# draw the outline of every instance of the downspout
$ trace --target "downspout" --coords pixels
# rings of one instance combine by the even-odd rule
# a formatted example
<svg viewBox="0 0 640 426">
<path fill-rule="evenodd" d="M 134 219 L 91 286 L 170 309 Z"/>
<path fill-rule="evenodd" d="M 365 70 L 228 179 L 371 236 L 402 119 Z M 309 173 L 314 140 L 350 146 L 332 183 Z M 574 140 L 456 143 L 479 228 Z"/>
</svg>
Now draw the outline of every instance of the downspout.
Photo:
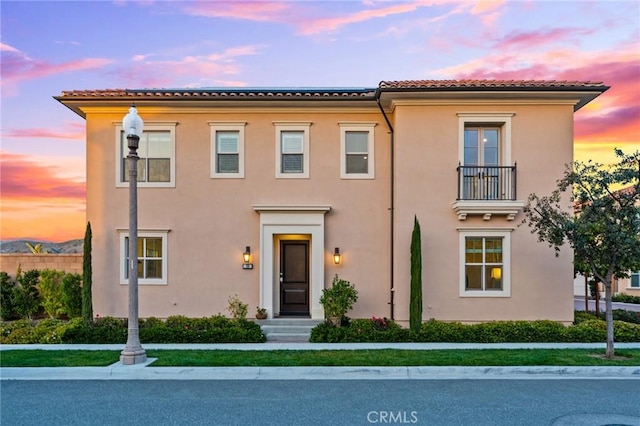
<svg viewBox="0 0 640 426">
<path fill-rule="evenodd" d="M 390 213 L 390 291 L 389 297 L 390 313 L 390 319 L 394 321 L 394 291 L 395 293 L 394 284 L 394 230 L 395 220 L 394 216 L 395 204 L 395 196 L 394 192 L 395 180 L 395 162 L 394 158 L 395 154 L 394 143 L 394 130 L 380 102 L 380 97 L 381 91 L 377 89 L 375 98 L 379 108 L 385 120 L 390 131 L 390 205 L 389 209 Z"/>
</svg>

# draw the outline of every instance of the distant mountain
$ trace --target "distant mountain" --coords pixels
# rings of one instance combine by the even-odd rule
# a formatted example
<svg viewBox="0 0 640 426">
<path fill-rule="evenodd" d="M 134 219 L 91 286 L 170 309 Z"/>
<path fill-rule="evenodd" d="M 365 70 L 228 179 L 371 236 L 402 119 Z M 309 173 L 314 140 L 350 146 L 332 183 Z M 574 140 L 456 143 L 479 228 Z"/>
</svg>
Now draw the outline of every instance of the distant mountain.
<svg viewBox="0 0 640 426">
<path fill-rule="evenodd" d="M 0 253 L 32 253 L 27 244 L 28 243 L 35 247 L 38 244 L 42 244 L 41 251 L 43 253 L 82 253 L 83 249 L 83 239 L 77 239 L 59 243 L 54 243 L 41 241 L 25 240 L 0 241 Z"/>
</svg>

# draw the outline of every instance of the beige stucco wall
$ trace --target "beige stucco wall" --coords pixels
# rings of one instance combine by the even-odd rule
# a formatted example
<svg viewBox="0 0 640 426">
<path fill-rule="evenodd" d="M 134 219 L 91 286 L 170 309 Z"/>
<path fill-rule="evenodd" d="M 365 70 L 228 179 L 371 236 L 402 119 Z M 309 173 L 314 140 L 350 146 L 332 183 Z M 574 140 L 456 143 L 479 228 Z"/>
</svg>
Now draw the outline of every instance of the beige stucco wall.
<svg viewBox="0 0 640 426">
<path fill-rule="evenodd" d="M 567 105 L 545 106 L 502 105 L 448 105 L 421 106 L 417 105 L 397 106 L 395 114 L 397 174 L 396 229 L 396 278 L 397 320 L 408 320 L 408 307 L 410 270 L 408 258 L 414 214 L 419 219 L 422 229 L 424 305 L 424 318 L 470 322 L 517 319 L 550 319 L 568 322 L 573 320 L 572 285 L 572 253 L 567 247 L 556 258 L 553 250 L 538 242 L 526 226 L 521 226 L 522 212 L 512 221 L 507 221 L 505 216 L 493 215 L 488 222 L 477 216 L 460 221 L 452 209 L 457 193 L 458 137 L 458 113 L 481 112 L 499 112 L 514 113 L 512 120 L 512 161 L 517 163 L 518 200 L 526 200 L 529 193 L 548 194 L 555 188 L 555 181 L 562 175 L 564 164 L 572 161 L 572 107 Z M 474 298 L 460 297 L 459 282 L 459 229 L 511 230 L 511 298 Z"/>
<path fill-rule="evenodd" d="M 9 253 L 0 254 L 0 271 L 4 271 L 11 276 L 15 277 L 19 266 L 23 272 L 34 269 L 39 270 L 50 269 L 74 273 L 82 274 L 82 268 L 83 258 L 82 254 L 31 254 Z"/>
<path fill-rule="evenodd" d="M 140 315 L 163 317 L 179 314 L 195 317 L 226 313 L 227 298 L 236 293 L 254 311 L 260 296 L 260 214 L 253 209 L 253 205 L 326 205 L 332 208 L 324 217 L 324 285 L 328 287 L 335 273 L 355 284 L 360 296 L 351 317 L 389 316 L 390 274 L 390 203 L 389 130 L 378 108 L 354 112 L 346 110 L 244 110 L 224 114 L 215 109 L 182 111 L 138 106 L 147 126 L 157 122 L 176 121 L 176 188 L 139 188 L 139 230 L 168 229 L 168 285 L 140 285 Z M 395 317 L 403 323 L 408 319 L 409 287 L 409 250 L 414 214 L 422 226 L 424 317 L 468 322 L 515 319 L 550 319 L 568 322 L 573 318 L 571 250 L 566 249 L 556 258 L 552 249 L 538 242 L 526 226 L 520 226 L 521 212 L 512 222 L 497 214 L 488 221 L 472 216 L 461 222 L 451 207 L 457 195 L 458 135 L 458 112 L 498 111 L 512 113 L 512 160 L 518 163 L 518 199 L 525 200 L 529 193 L 549 194 L 572 156 L 572 105 L 484 105 L 477 103 L 473 105 L 398 105 L 390 115 L 395 131 L 396 160 L 395 245 Z M 93 228 L 94 311 L 100 315 L 127 316 L 128 288 L 119 281 L 119 231 L 128 229 L 128 188 L 115 188 L 115 124 L 122 120 L 123 108 L 102 109 L 87 113 L 87 217 Z M 511 296 L 506 298 L 466 298 L 459 295 L 459 232 L 460 228 L 511 229 Z M 375 180 L 340 180 L 340 121 L 375 122 Z M 210 121 L 245 121 L 245 179 L 210 179 Z M 275 179 L 275 134 L 274 121 L 310 122 L 310 179 Z M 254 270 L 241 269 L 241 253 L 247 245 L 252 247 Z M 341 247 L 343 263 L 335 266 L 330 259 L 334 247 Z"/>
<path fill-rule="evenodd" d="M 355 114 L 332 112 L 310 115 L 291 111 L 279 114 L 245 111 L 235 114 L 219 114 L 214 111 L 182 113 L 154 113 L 139 107 L 147 127 L 158 121 L 176 121 L 176 188 L 138 188 L 139 229 L 168 229 L 168 285 L 140 285 L 140 315 L 164 317 L 176 314 L 204 316 L 225 312 L 228 297 L 235 294 L 248 303 L 252 315 L 259 302 L 259 266 L 261 261 L 259 228 L 260 216 L 252 207 L 257 204 L 296 205 L 324 204 L 332 207 L 325 217 L 325 284 L 329 284 L 335 273 L 355 283 L 361 295 L 354 316 L 368 315 L 380 305 L 382 289 L 388 287 L 389 267 L 388 255 L 389 237 L 388 225 L 389 173 L 384 164 L 389 157 L 387 130 L 377 109 Z M 121 120 L 122 111 L 116 113 L 88 115 L 87 213 L 93 229 L 94 246 L 94 311 L 101 315 L 127 316 L 127 286 L 119 283 L 119 229 L 128 229 L 128 188 L 115 188 L 115 124 Z M 340 134 L 339 121 L 379 122 L 375 129 L 376 180 L 340 180 Z M 210 179 L 210 128 L 207 121 L 245 121 L 245 179 Z M 310 121 L 310 179 L 275 179 L 275 132 L 274 121 Z M 247 245 L 252 247 L 254 270 L 241 269 L 241 253 Z M 329 260 L 334 247 L 340 247 L 344 257 L 343 263 L 336 266 Z"/>
</svg>

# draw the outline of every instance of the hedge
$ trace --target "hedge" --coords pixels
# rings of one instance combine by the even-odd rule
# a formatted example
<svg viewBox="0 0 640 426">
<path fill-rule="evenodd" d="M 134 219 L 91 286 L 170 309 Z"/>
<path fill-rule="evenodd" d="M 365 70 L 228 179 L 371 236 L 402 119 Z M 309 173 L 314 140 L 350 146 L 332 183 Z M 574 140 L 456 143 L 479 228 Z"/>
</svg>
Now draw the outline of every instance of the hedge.
<svg viewBox="0 0 640 426">
<path fill-rule="evenodd" d="M 376 327 L 376 319 L 366 319 L 354 320 L 338 328 L 328 322 L 323 322 L 312 329 L 310 342 L 319 343 L 356 342 L 436 342 L 459 343 L 500 343 L 587 342 L 606 342 L 606 322 L 601 320 L 592 318 L 582 318 L 573 325 L 567 326 L 550 320 L 526 321 L 497 321 L 475 324 L 464 324 L 457 322 L 446 322 L 431 320 L 423 323 L 418 332 L 411 332 L 386 319 L 387 324 L 385 328 Z M 640 342 L 640 325 L 614 320 L 614 340 L 618 342 Z"/>
<path fill-rule="evenodd" d="M 0 323 L 0 344 L 9 344 L 61 343 L 70 344 L 125 344 L 127 339 L 127 320 L 110 317 L 102 317 L 88 323 L 81 318 L 75 318 L 68 321 L 48 319 L 35 322 L 27 320 Z M 208 318 L 189 318 L 182 316 L 171 316 L 165 321 L 155 318 L 141 319 L 139 323 L 140 341 L 144 343 L 261 343 L 267 341 L 259 325 L 251 321 L 230 319 L 219 315 Z"/>
</svg>

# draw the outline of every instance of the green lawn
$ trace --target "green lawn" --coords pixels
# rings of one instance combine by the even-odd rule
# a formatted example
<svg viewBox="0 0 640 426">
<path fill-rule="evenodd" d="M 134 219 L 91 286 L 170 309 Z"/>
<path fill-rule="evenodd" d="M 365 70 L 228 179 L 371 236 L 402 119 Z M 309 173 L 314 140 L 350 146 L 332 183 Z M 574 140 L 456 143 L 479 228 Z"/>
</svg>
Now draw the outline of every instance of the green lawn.
<svg viewBox="0 0 640 426">
<path fill-rule="evenodd" d="M 440 350 L 412 350 L 381 349 L 377 350 L 270 350 L 250 351 L 224 350 L 147 350 L 148 358 L 158 358 L 151 366 L 157 367 L 180 366 L 198 366 L 202 367 L 227 366 L 640 366 L 640 349 L 627 349 L 615 352 L 618 359 L 609 361 L 601 358 L 605 350 L 587 349 L 524 349 Z M 106 366 L 118 362 L 121 351 L 85 351 L 10 350 L 0 352 L 0 367 L 51 367 L 74 366 Z"/>
</svg>

